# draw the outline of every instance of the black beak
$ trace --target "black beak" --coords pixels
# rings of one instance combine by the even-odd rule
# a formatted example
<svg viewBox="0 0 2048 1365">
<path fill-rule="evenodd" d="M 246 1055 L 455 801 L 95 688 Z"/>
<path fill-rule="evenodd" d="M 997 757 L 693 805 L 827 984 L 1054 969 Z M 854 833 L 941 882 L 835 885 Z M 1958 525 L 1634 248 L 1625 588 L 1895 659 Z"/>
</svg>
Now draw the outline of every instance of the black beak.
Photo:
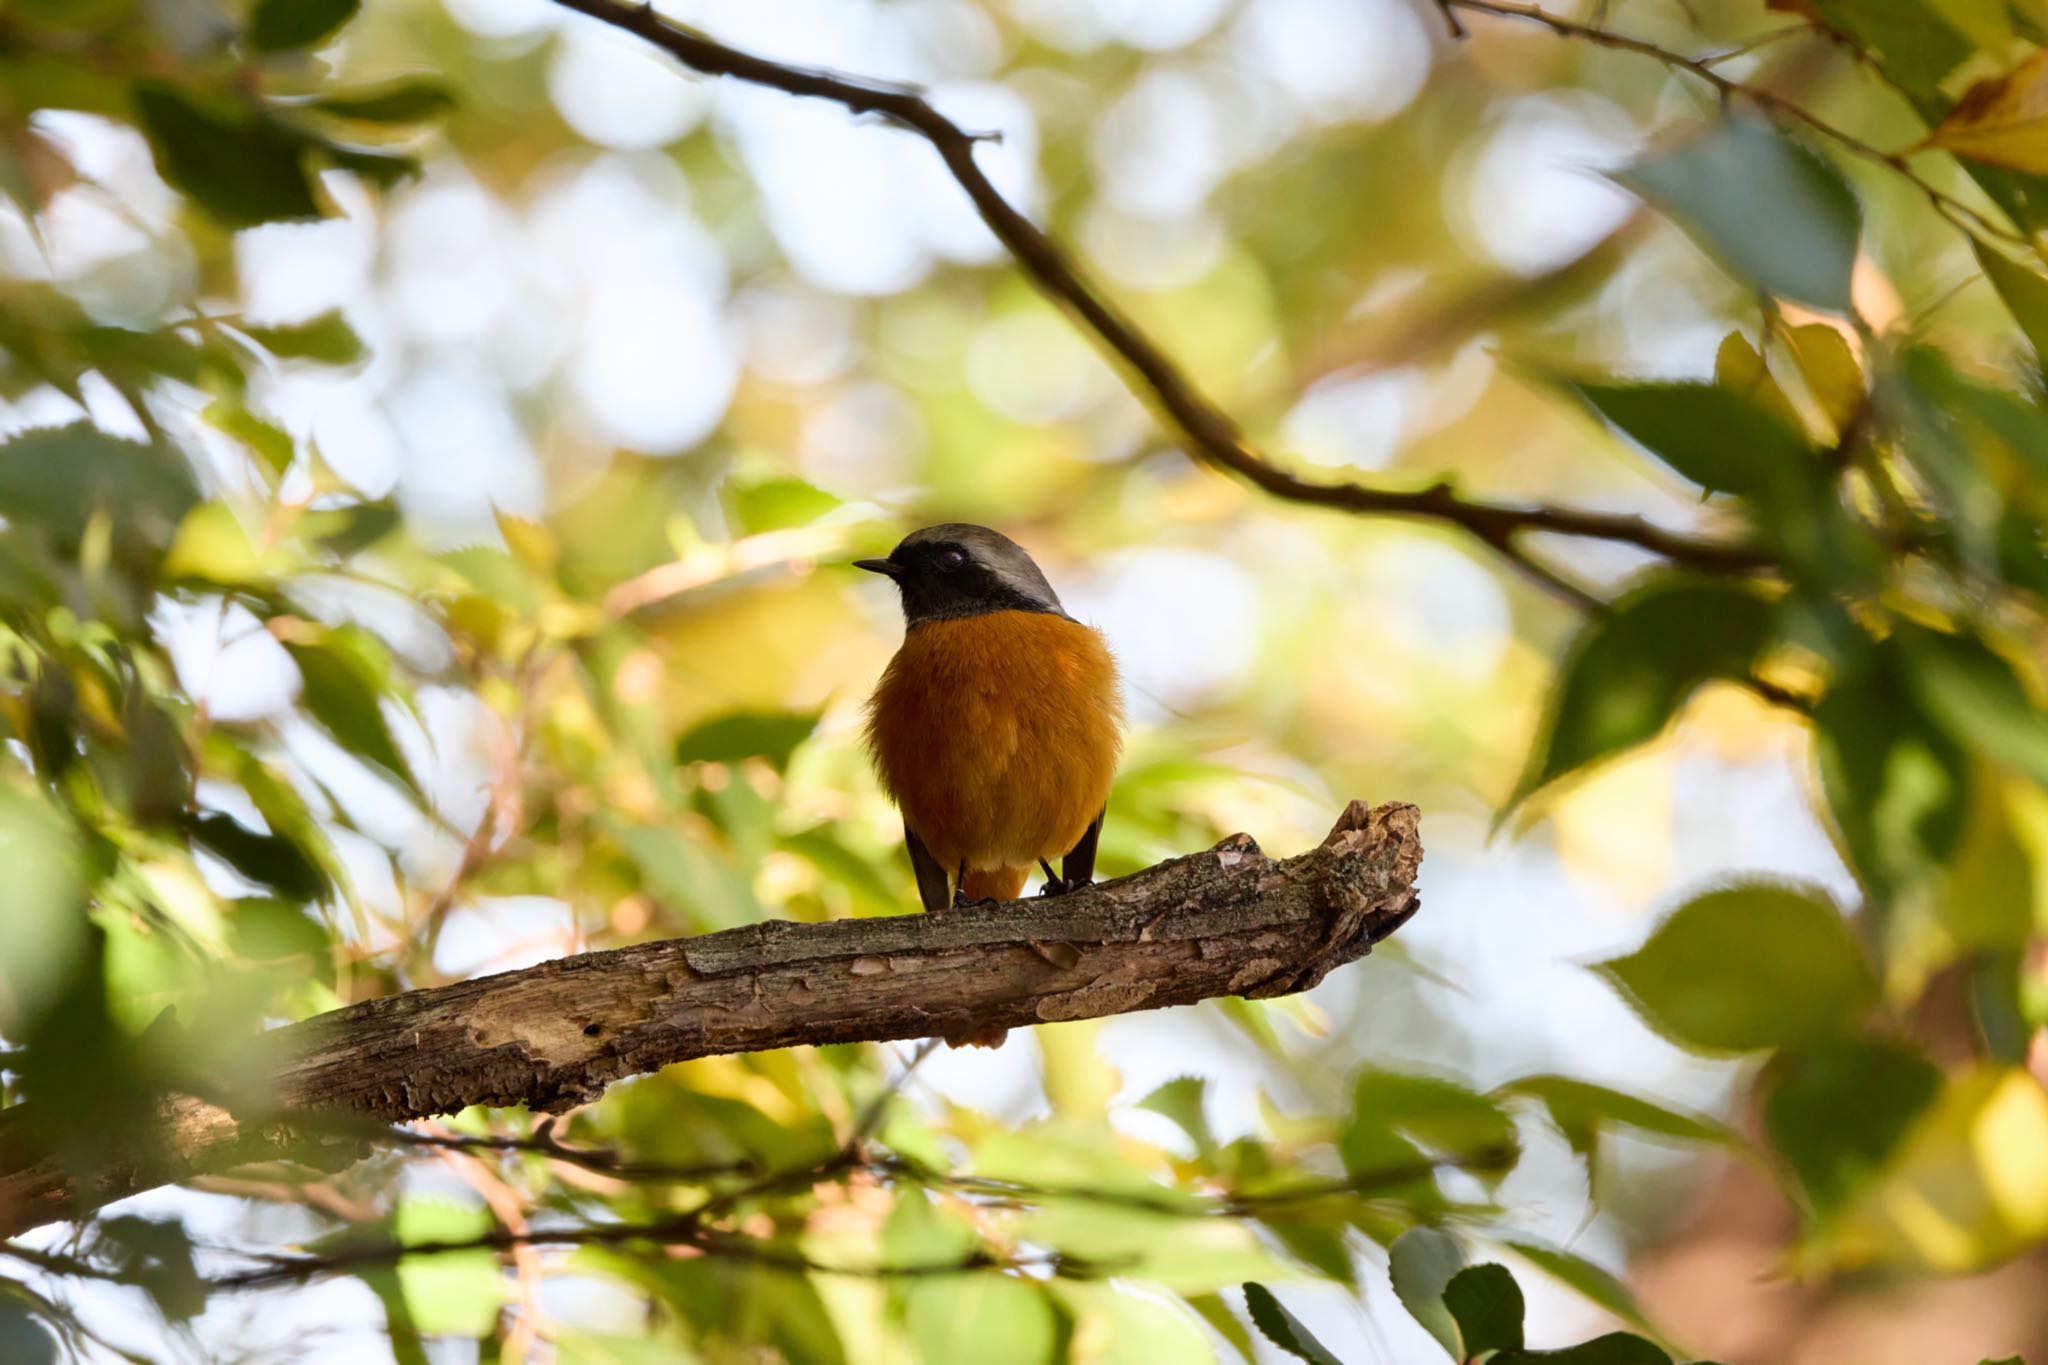
<svg viewBox="0 0 2048 1365">
<path fill-rule="evenodd" d="M 894 578 L 901 576 L 904 571 L 902 566 L 889 559 L 865 559 L 853 561 L 853 567 Z"/>
</svg>

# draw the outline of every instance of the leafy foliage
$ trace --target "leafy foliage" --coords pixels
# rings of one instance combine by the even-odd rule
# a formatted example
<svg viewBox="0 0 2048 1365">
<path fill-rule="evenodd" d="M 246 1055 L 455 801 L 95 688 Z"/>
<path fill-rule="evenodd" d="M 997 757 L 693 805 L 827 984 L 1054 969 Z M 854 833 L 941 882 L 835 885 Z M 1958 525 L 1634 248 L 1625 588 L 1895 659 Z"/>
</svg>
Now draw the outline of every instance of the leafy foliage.
<svg viewBox="0 0 2048 1365">
<path fill-rule="evenodd" d="M 649 147 L 653 86 L 576 79 L 590 27 L 484 37 L 433 4 L 24 0 L 0 14 L 0 669 L 0 1151 L 47 1153 L 86 1183 L 165 1096 L 238 1093 L 263 1028 L 541 955 L 759 921 L 899 913 L 914 903 L 896 827 L 860 763 L 856 686 L 880 663 L 870 607 L 830 569 L 923 519 L 970 517 L 1031 529 L 1143 647 L 1132 661 L 1137 725 L 1103 838 L 1108 876 L 1254 826 L 1298 833 L 1339 789 L 1426 793 L 1432 828 L 1502 792 L 1584 873 L 1588 792 L 1617 759 L 1767 729 L 1810 773 L 1846 873 L 1829 892 L 1746 874 L 1683 890 L 1637 949 L 1593 968 L 1678 1049 L 1729 1059 L 1755 1130 L 1548 1062 L 1504 1078 L 1466 1017 L 1460 961 L 1382 954 L 1368 986 L 1177 1017 L 1172 1076 L 1228 1046 L 1259 1095 L 1188 1074 L 1128 1095 L 1094 1024 L 1040 1030 L 1038 1092 L 979 1107 L 894 1094 L 881 1052 L 839 1046 L 695 1062 L 626 1084 L 548 1128 L 516 1109 L 452 1115 L 432 1149 L 388 1143 L 354 1167 L 296 1148 L 220 1187 L 295 1213 L 247 1222 L 258 1250 L 284 1239 L 369 1291 L 394 1359 L 549 1348 L 562 1360 L 1195 1360 L 1264 1340 L 1303 1361 L 1339 1359 L 1269 1287 L 1300 1279 L 1355 1295 L 1382 1256 L 1401 1304 L 1454 1361 L 1627 1365 L 1676 1356 L 1620 1274 L 1517 1226 L 1529 1125 L 1555 1129 L 1636 1243 L 1666 1233 L 1635 1140 L 1757 1159 L 1798 1214 L 1784 1262 L 1801 1276 L 1970 1274 L 2048 1243 L 2048 1094 L 2028 1066 L 2048 1020 L 2040 941 L 2048 916 L 2048 283 L 2043 24 L 2023 6 L 1812 0 L 1773 18 L 1600 6 L 1529 60 L 1436 62 L 1413 115 L 1315 94 L 1298 53 L 1263 87 L 1247 75 L 1291 30 L 1253 3 L 1177 38 L 1122 12 L 1056 35 L 1044 6 L 948 11 L 948 80 L 1030 105 L 1036 131 L 974 153 L 1031 158 L 1029 213 L 1119 276 L 1112 296 L 1255 432 L 1384 479 L 1403 509 L 1600 590 L 1571 633 L 1517 780 L 1513 729 L 1561 617 L 1374 525 L 1271 503 L 1309 481 L 1276 465 L 1243 490 L 1161 460 L 1108 373 L 963 225 L 890 181 L 926 275 L 833 284 L 858 214 L 808 237 L 788 221 L 797 191 L 737 102 Z M 51 1361 L 94 1349 L 72 1282 L 119 1286 L 172 1337 L 203 1332 L 225 1260 L 155 1208 L 105 1213 L 74 1237 L 0 1245 L 0 1361 Z M 1652 149 L 1613 174 L 1667 224 L 1438 295 L 1544 233 L 1492 179 L 1522 128 L 1625 117 Z M 1451 515 L 1445 468 L 1538 501 L 1639 510 L 1669 531 L 1604 562 L 1556 531 Z M 1555 1350 L 1531 1345 L 1514 1273 L 1466 1258 L 1477 1231 L 1630 1328 Z M 705 342 L 648 341 L 616 319 L 683 276 L 702 288 Z M 724 408 L 688 437 L 603 426 L 625 375 L 660 414 L 700 388 Z M 294 232 L 328 254 L 303 308 L 262 298 L 260 260 Z M 596 1280 L 634 1306 L 618 1323 L 554 1321 L 535 1292 L 553 1274 Z M 489 311 L 526 271 L 537 295 L 588 292 L 567 322 Z M 645 199 L 648 237 L 605 261 L 578 234 Z M 1722 113 L 1673 119 L 1675 87 L 1720 72 Z M 503 363 L 483 418 L 435 384 Z M 1696 38 L 1675 64 L 1596 26 Z M 1139 157 L 1151 107 L 1206 110 Z M 435 501 L 480 486 L 482 514 L 450 532 Z M 1272 569 L 1234 624 L 1241 574 L 1216 549 Z M 460 282 L 370 308 L 393 277 Z M 492 214 L 517 220 L 518 261 L 482 241 Z M 532 1231 L 605 1233 L 543 1256 Z M 1420 290 L 1417 326 L 1388 326 L 1386 308 Z M 865 148 L 908 133 L 832 124 Z M 1147 579 L 1148 536 L 1182 557 Z M 1399 1042 L 1357 1000 L 1391 1000 Z M 850 183 L 877 168 L 829 153 Z"/>
</svg>

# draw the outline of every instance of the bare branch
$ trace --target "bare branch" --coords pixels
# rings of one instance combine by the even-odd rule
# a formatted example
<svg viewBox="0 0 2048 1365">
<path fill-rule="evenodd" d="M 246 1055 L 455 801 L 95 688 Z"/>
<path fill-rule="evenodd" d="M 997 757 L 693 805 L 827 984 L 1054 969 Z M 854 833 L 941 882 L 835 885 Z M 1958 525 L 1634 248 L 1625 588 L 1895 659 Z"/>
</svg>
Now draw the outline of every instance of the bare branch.
<svg viewBox="0 0 2048 1365">
<path fill-rule="evenodd" d="M 651 7 L 608 0 L 556 0 L 567 8 L 635 34 L 703 74 L 725 76 L 795 95 L 832 101 L 856 113 L 882 115 L 929 141 L 988 226 L 1040 290 L 1069 309 L 1124 366 L 1179 433 L 1188 452 L 1202 462 L 1237 475 L 1280 499 L 1359 513 L 1437 522 L 1467 530 L 1543 587 L 1583 606 L 1591 598 L 1534 559 L 1522 542 L 1529 533 L 1550 533 L 1625 543 L 1705 572 L 1744 573 L 1770 565 L 1769 555 L 1758 546 L 1701 539 L 1657 526 L 1639 517 L 1544 504 L 1516 505 L 1467 499 L 1446 482 L 1415 490 L 1308 481 L 1278 466 L 1254 448 L 1235 422 L 1087 276 L 1068 250 L 1007 201 L 976 163 L 976 138 L 940 113 L 915 91 L 843 74 L 779 63 L 720 44 L 658 15 Z"/>
<path fill-rule="evenodd" d="M 984 1035 L 993 1030 L 1183 1004 L 1223 994 L 1260 998 L 1305 990 L 1397 929 L 1418 907 L 1413 882 L 1422 854 L 1414 807 L 1352 803 L 1322 845 L 1289 860 L 1268 859 L 1247 836 L 1070 895 L 920 915 L 806 924 L 781 921 L 566 958 L 514 972 L 362 1002 L 268 1034 L 261 1042 L 262 1093 L 245 1097 L 176 1095 L 120 1141 L 118 1154 L 83 1188 L 57 1160 L 30 1147 L 25 1110 L 0 1112 L 0 1237 L 86 1211 L 127 1194 L 256 1160 L 350 1162 L 364 1149 L 361 1121 L 400 1122 L 482 1105 L 558 1110 L 594 1099 L 616 1080 L 690 1058 L 808 1044 Z M 720 1197 L 729 1200 L 771 1188 L 778 1174 Z"/>
</svg>

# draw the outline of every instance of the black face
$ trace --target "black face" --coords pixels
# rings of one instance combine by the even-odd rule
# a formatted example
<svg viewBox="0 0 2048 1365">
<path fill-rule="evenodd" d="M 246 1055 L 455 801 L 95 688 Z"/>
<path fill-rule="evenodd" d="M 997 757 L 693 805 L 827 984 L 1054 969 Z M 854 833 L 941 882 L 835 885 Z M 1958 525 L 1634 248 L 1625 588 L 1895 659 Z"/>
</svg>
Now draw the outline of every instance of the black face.
<svg viewBox="0 0 2048 1365">
<path fill-rule="evenodd" d="M 926 621 L 954 619 L 1000 611 L 1028 611 L 1064 614 L 1055 594 L 1023 549 L 991 529 L 963 524 L 950 524 L 917 531 L 897 546 L 887 559 L 855 561 L 858 567 L 893 578 L 900 591 L 907 621 L 913 627 Z"/>
</svg>

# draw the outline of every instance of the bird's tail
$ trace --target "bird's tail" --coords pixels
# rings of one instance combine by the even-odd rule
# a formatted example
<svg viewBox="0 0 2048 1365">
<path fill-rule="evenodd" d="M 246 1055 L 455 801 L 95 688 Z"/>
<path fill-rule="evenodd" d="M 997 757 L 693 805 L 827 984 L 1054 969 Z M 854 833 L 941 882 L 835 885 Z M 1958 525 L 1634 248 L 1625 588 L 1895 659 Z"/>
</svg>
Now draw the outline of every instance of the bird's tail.
<svg viewBox="0 0 2048 1365">
<path fill-rule="evenodd" d="M 1003 867 L 997 868 L 967 870 L 962 887 L 968 900 L 992 899 L 997 900 L 1012 900 L 1020 895 L 1028 879 L 1030 870 L 1023 867 Z"/>
</svg>

